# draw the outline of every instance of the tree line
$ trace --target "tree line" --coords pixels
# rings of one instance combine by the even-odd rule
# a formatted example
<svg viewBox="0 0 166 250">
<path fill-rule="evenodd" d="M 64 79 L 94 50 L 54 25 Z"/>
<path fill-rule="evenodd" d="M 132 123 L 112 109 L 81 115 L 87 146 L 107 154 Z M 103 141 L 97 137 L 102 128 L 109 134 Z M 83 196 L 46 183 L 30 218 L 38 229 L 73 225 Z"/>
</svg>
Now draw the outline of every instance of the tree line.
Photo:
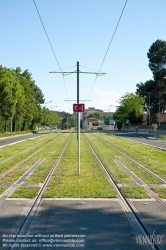
<svg viewBox="0 0 166 250">
<path fill-rule="evenodd" d="M 150 47 L 148 51 L 147 56 L 149 60 L 149 67 L 153 75 L 153 79 L 147 80 L 145 83 L 141 82 L 135 85 L 137 88 L 135 93 L 126 93 L 119 101 L 119 106 L 116 111 L 114 115 L 115 119 L 119 125 L 119 128 L 128 118 L 131 124 L 142 124 L 143 114 L 146 111 L 151 118 L 151 121 L 157 122 L 156 113 L 163 113 L 166 109 L 166 41 L 160 40 L 156 40 Z"/>
<path fill-rule="evenodd" d="M 42 125 L 52 124 L 59 125 L 61 122 L 60 116 L 54 111 L 51 111 L 45 107 L 42 107 L 45 101 L 44 96 L 40 88 L 36 85 L 34 80 L 32 78 L 32 74 L 28 70 L 22 71 L 20 67 L 13 69 L 7 68 L 0 65 L 0 132 L 11 131 L 9 132 L 16 131 L 20 131 L 31 130 L 36 129 L 37 126 Z"/>
</svg>

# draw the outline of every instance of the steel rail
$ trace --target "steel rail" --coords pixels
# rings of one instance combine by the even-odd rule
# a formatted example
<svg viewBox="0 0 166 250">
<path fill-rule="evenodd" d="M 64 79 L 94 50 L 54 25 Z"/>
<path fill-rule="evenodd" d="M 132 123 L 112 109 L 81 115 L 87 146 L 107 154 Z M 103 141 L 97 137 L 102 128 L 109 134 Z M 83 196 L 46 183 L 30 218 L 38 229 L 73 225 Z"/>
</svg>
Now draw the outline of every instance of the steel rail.
<svg viewBox="0 0 166 250">
<path fill-rule="evenodd" d="M 84 135 L 91 149 L 102 167 L 109 179 L 111 183 L 117 192 L 123 207 L 125 211 L 129 213 L 130 216 L 133 220 L 137 226 L 141 231 L 144 236 L 148 238 L 149 234 L 150 236 L 149 232 L 144 224 L 137 215 L 131 205 L 127 200 L 116 183 L 114 179 L 109 172 L 107 168 L 104 164 L 99 156 L 96 152 L 95 150 L 85 135 Z M 149 239 L 149 247 L 153 250 L 160 250 L 161 248 L 154 243 Z"/>
<path fill-rule="evenodd" d="M 46 147 L 48 146 L 53 142 L 58 139 L 61 135 L 57 137 L 53 140 L 48 143 L 49 144 L 44 145 L 44 146 L 33 153 L 25 159 L 21 161 L 12 167 L 8 170 L 4 172 L 4 173 L 0 175 L 0 180 L 2 178 L 6 175 L 11 172 L 18 167 L 23 163 L 30 159 L 32 157 L 36 154 L 38 153 Z"/>
<path fill-rule="evenodd" d="M 22 153 L 23 153 L 36 146 L 42 143 L 46 140 L 46 138 L 40 142 L 38 142 L 25 149 L 20 151 L 15 154 L 4 159 L 0 161 L 0 165 L 2 163 L 8 162 L 6 161 L 10 160 L 15 157 L 21 154 Z M 37 138 L 32 138 L 35 139 Z"/>
<path fill-rule="evenodd" d="M 149 144 L 143 142 L 135 141 L 131 139 L 125 137 L 119 136 L 117 137 L 125 139 L 124 138 L 127 140 L 134 141 L 135 142 L 149 146 L 160 149 L 161 150 L 166 151 L 166 148 L 164 148 L 157 146 Z M 162 141 L 161 139 L 160 141 Z"/>
<path fill-rule="evenodd" d="M 38 194 L 29 208 L 27 212 L 26 218 L 24 220 L 18 232 L 14 243 L 12 244 L 14 245 L 16 244 L 18 240 L 20 235 L 25 235 L 28 230 L 30 226 L 32 217 L 36 215 L 35 214 L 41 201 L 41 198 L 52 176 L 66 148 L 70 140 L 73 135 L 72 133 L 68 139 L 65 145 L 61 151 L 56 161 L 46 178 L 45 181 L 39 191 Z M 19 248 L 14 246 L 8 249 L 12 250 L 16 248 L 18 249 Z M 22 236 L 21 238 L 23 238 Z"/>
<path fill-rule="evenodd" d="M 166 180 L 162 178 L 150 170 L 148 169 L 144 166 L 135 160 L 128 156 L 124 153 L 108 143 L 108 142 L 105 141 L 100 138 L 99 139 L 110 147 L 114 149 L 114 150 L 118 152 L 130 160 L 143 169 L 147 172 L 151 174 L 151 175 L 155 177 L 161 181 L 166 184 Z"/>
<path fill-rule="evenodd" d="M 15 190 L 19 187 L 20 187 L 23 181 L 32 174 L 32 172 L 45 160 L 41 158 L 41 159 L 38 160 L 31 168 L 26 171 L 26 173 L 22 174 L 24 175 L 20 177 L 17 181 L 12 184 L 11 185 L 11 186 L 0 195 L 0 207 L 4 201 L 11 195 L 12 195 Z"/>
<path fill-rule="evenodd" d="M 146 154 L 141 153 L 138 151 L 134 149 L 132 149 L 126 146 L 129 150 L 132 150 L 142 155 L 146 158 L 147 158 L 156 163 L 159 165 L 164 166 L 166 166 L 166 164 L 160 162 L 154 159 L 147 156 L 146 155 Z M 120 138 L 128 140 L 134 142 L 141 144 L 143 144 L 147 146 L 156 148 L 161 150 L 166 151 L 166 149 L 152 145 L 137 141 L 135 141 L 131 139 L 123 137 L 118 136 L 117 138 Z"/>
<path fill-rule="evenodd" d="M 126 166 L 121 162 L 117 159 L 115 159 L 115 162 L 127 173 L 137 182 L 140 187 L 141 187 L 150 194 L 150 196 L 154 198 L 157 201 L 166 208 L 166 203 L 159 197 L 158 196 L 158 195 L 153 192 L 148 185 L 141 180 L 135 173 L 131 172 L 132 171 L 128 169 L 127 166 Z"/>
</svg>

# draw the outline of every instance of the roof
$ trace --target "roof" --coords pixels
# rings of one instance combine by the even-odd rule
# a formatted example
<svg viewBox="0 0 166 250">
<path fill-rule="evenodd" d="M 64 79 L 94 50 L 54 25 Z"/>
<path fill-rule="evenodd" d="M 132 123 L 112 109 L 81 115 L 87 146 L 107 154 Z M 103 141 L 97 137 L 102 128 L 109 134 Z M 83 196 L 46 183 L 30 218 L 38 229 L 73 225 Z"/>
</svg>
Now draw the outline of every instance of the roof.
<svg viewBox="0 0 166 250">
<path fill-rule="evenodd" d="M 160 114 L 160 122 L 163 123 L 161 122 L 166 122 L 166 113 L 162 114 L 161 112 Z M 147 121 L 148 119 L 148 115 L 149 114 L 145 113 L 143 115 L 143 121 Z M 159 113 L 156 114 L 157 120 L 158 122 L 159 120 Z"/>
<path fill-rule="evenodd" d="M 97 109 L 96 109 L 93 107 L 89 107 L 89 108 L 84 110 L 84 113 L 91 111 L 97 112 L 101 113 L 99 112 L 103 112 L 103 110 Z"/>
<path fill-rule="evenodd" d="M 166 122 L 166 114 L 160 114 L 160 122 Z M 159 114 L 156 114 L 158 119 L 159 119 Z"/>
<path fill-rule="evenodd" d="M 86 118 L 85 121 L 90 122 L 94 122 L 99 120 L 96 118 Z"/>
</svg>

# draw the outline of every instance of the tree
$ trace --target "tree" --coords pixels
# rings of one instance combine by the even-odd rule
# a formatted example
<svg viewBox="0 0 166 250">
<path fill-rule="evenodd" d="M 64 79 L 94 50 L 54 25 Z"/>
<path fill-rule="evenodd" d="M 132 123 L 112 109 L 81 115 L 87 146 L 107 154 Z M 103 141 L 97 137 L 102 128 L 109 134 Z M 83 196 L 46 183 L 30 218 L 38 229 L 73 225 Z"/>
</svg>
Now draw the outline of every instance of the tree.
<svg viewBox="0 0 166 250">
<path fill-rule="evenodd" d="M 71 127 L 76 127 L 77 121 L 75 116 L 70 116 L 69 118 L 69 122 Z"/>
<path fill-rule="evenodd" d="M 94 126 L 99 126 L 99 122 L 97 121 L 95 121 L 91 124 Z"/>
<path fill-rule="evenodd" d="M 18 100 L 19 92 L 21 88 L 19 81 L 15 78 L 15 75 L 13 71 L 4 67 L 0 66 L 0 101 L 1 99 L 0 106 L 0 113 L 2 117 L 3 117 L 5 121 L 10 120 L 10 121 L 12 120 L 16 110 L 16 105 Z"/>
<path fill-rule="evenodd" d="M 114 115 L 114 120 L 115 118 L 116 122 L 122 123 L 124 124 L 127 118 L 128 120 L 129 118 L 130 123 L 137 124 L 142 122 L 142 117 L 144 110 L 144 98 L 140 96 L 133 93 L 126 93 L 125 95 L 121 97 L 120 101 L 120 105 L 116 111 Z"/>
<path fill-rule="evenodd" d="M 18 117 L 19 121 L 19 128 L 20 126 L 20 121 L 22 124 L 22 129 L 24 130 L 31 129 L 35 129 L 36 126 L 42 122 L 42 110 L 40 104 L 44 103 L 44 96 L 42 92 L 39 87 L 35 84 L 35 82 L 32 78 L 31 72 L 30 74 L 28 70 L 23 71 L 22 73 L 21 68 L 17 67 L 14 71 L 16 76 L 15 76 L 19 81 L 22 88 L 21 91 L 21 95 L 18 101 L 16 112 L 16 116 Z"/>
<path fill-rule="evenodd" d="M 153 76 L 154 80 L 149 80 L 144 83 L 140 82 L 142 83 L 136 85 L 137 87 L 136 93 L 144 97 L 145 101 L 145 109 L 148 113 L 151 112 L 151 114 L 155 114 L 159 112 L 159 101 L 160 103 L 160 113 L 163 109 L 163 113 L 166 108 L 166 79 L 164 79 L 164 76 L 166 76 L 166 41 L 158 40 L 156 40 L 151 46 L 147 54 L 149 61 L 149 66 L 153 74 Z"/>
<path fill-rule="evenodd" d="M 166 41 L 158 40 L 156 40 L 151 46 L 147 54 L 149 61 L 149 66 L 153 74 L 155 80 L 159 80 L 163 79 L 163 78 L 166 74 Z"/>
<path fill-rule="evenodd" d="M 100 120 L 103 120 L 103 116 L 98 112 L 93 112 L 95 113 L 90 114 L 87 116 L 88 118 L 92 117 L 96 118 Z"/>
</svg>

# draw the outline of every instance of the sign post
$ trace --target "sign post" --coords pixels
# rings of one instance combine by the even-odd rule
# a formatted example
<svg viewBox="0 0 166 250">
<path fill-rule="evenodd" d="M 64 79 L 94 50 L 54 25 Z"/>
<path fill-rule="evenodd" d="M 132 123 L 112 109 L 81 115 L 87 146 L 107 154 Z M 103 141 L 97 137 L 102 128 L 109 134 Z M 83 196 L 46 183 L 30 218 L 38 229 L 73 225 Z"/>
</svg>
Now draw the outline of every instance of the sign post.
<svg viewBox="0 0 166 250">
<path fill-rule="evenodd" d="M 68 74 L 76 73 L 77 75 L 77 101 L 77 107 L 73 108 L 73 111 L 76 112 L 77 112 L 77 132 L 78 148 L 78 175 L 80 172 L 80 112 L 83 112 L 83 107 L 82 105 L 80 109 L 78 108 L 81 106 L 78 106 L 79 104 L 79 73 L 90 74 L 96 74 L 96 76 L 100 76 L 105 74 L 107 73 L 101 73 L 99 72 L 100 70 L 97 72 L 80 72 L 79 69 L 79 62 L 77 62 L 77 69 L 76 71 L 68 72 L 62 72 L 62 70 L 58 72 L 54 71 L 48 73 L 59 73 L 63 75 L 63 77 Z M 68 99 L 67 101 L 69 101 Z"/>
<path fill-rule="evenodd" d="M 77 113 L 78 117 L 77 128 L 77 132 L 78 148 L 78 174 L 80 174 L 80 112 L 84 112 L 85 107 L 84 104 L 76 103 L 78 104 L 73 104 L 73 112 Z"/>
<path fill-rule="evenodd" d="M 155 138 L 156 136 L 156 132 L 158 127 L 157 124 L 152 124 L 152 127 L 155 133 Z"/>
</svg>

